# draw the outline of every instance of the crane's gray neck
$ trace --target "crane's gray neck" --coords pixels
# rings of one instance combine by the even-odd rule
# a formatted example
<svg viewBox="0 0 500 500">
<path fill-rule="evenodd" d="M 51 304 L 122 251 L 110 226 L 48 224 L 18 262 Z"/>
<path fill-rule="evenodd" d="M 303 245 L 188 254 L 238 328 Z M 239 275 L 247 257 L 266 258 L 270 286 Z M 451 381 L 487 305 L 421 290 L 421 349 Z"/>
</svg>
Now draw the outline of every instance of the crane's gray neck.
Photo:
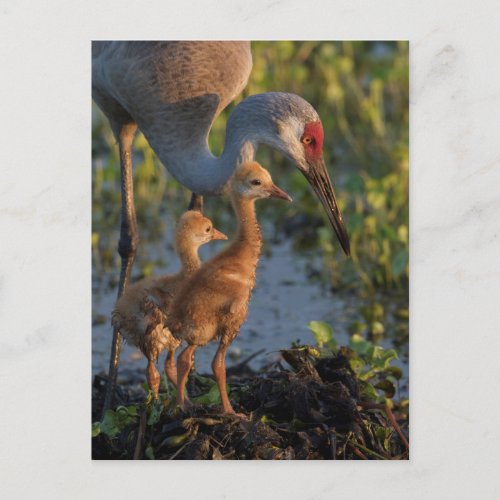
<svg viewBox="0 0 500 500">
<path fill-rule="evenodd" d="M 280 137 L 279 130 L 283 123 L 300 126 L 299 120 L 295 117 L 298 113 L 294 102 L 298 99 L 310 107 L 306 101 L 292 94 L 280 93 L 267 93 L 248 97 L 235 108 L 227 122 L 225 147 L 221 157 L 215 157 L 210 151 L 208 145 L 208 134 L 212 123 L 202 127 L 191 123 L 177 124 L 176 143 L 159 157 L 178 181 L 192 191 L 201 194 L 219 194 L 238 165 L 254 159 L 257 147 L 261 143 L 267 144 L 288 156 L 293 156 Z"/>
</svg>

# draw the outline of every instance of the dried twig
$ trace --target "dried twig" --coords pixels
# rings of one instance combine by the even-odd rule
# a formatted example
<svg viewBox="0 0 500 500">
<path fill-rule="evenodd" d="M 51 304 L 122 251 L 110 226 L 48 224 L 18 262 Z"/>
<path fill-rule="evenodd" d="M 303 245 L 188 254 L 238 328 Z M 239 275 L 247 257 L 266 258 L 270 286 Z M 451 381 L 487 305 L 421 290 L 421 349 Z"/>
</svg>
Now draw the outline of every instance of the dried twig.
<svg viewBox="0 0 500 500">
<path fill-rule="evenodd" d="M 337 439 L 334 428 L 329 430 L 330 445 L 332 457 L 332 460 L 336 460 L 337 448 Z"/>
<path fill-rule="evenodd" d="M 349 444 L 354 454 L 358 456 L 359 457 L 364 460 L 368 460 L 368 458 L 357 448 L 350 443 Z"/>
<path fill-rule="evenodd" d="M 350 441 L 349 440 L 347 444 L 348 444 L 354 449 L 360 449 L 364 451 L 364 452 L 372 455 L 376 458 L 382 460 L 387 460 L 387 458 L 373 451 L 357 442 Z"/>
<path fill-rule="evenodd" d="M 409 450 L 409 444 L 406 438 L 400 428 L 389 406 L 382 404 L 371 403 L 363 402 L 358 402 L 359 405 L 366 409 L 373 409 L 380 410 L 385 412 L 389 420 L 398 434 L 400 438 L 407 450 Z"/>
<path fill-rule="evenodd" d="M 321 425 L 323 429 L 328 436 L 330 447 L 331 454 L 331 458 L 332 460 L 336 460 L 337 448 L 337 439 L 335 431 L 335 428 L 330 428 L 325 424 Z"/>
<path fill-rule="evenodd" d="M 172 460 L 176 458 L 184 449 L 187 445 L 191 443 L 191 440 L 188 440 L 185 444 L 180 447 L 170 458 L 169 456 L 169 460 Z"/>
<path fill-rule="evenodd" d="M 140 419 L 139 424 L 136 444 L 133 457 L 134 460 L 140 460 L 142 456 L 145 432 L 146 428 L 147 418 L 146 411 L 142 411 L 140 415 Z"/>
</svg>

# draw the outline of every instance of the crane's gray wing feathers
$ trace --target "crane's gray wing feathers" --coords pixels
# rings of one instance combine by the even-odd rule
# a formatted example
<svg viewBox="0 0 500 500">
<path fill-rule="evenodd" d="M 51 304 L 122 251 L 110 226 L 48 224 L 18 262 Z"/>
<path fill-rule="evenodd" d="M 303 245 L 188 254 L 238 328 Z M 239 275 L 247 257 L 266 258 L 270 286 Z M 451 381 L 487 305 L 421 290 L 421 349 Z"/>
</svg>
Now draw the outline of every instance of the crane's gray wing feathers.
<svg viewBox="0 0 500 500">
<path fill-rule="evenodd" d="M 182 184 L 192 188 L 193 175 L 185 170 L 185 165 L 199 165 L 210 159 L 208 144 L 208 134 L 214 121 L 220 113 L 245 87 L 251 71 L 252 61 L 249 42 L 187 41 L 172 41 L 168 42 L 93 42 L 92 82 L 94 99 L 109 119 L 115 131 L 124 123 L 135 121 L 160 159 Z M 204 182 L 203 171 L 196 177 L 202 187 Z M 194 156 L 200 153 L 204 155 L 202 159 Z"/>
<path fill-rule="evenodd" d="M 171 41 L 169 42 L 93 42 L 93 89 L 98 98 L 104 95 L 110 96 L 117 102 L 138 122 L 153 121 L 152 115 L 163 105 L 172 104 L 208 95 L 215 95 L 220 98 L 216 109 L 209 108 L 212 113 L 210 125 L 220 113 L 245 87 L 252 67 L 252 62 L 249 42 L 215 42 Z M 176 117 L 172 115 L 171 120 L 175 121 Z"/>
</svg>

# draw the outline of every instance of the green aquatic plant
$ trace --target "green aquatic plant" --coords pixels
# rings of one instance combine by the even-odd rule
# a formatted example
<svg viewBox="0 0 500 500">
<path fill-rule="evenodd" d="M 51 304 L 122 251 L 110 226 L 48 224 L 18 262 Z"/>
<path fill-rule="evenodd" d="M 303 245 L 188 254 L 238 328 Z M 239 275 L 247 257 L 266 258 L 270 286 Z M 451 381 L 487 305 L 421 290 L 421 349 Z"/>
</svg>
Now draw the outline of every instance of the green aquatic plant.
<svg viewBox="0 0 500 500">
<path fill-rule="evenodd" d="M 350 338 L 348 346 L 340 347 L 334 338 L 332 326 L 324 322 L 312 321 L 307 325 L 314 335 L 318 347 L 321 351 L 322 356 L 341 355 L 347 359 L 351 370 L 359 382 L 361 395 L 369 401 L 386 404 L 392 407 L 392 398 L 395 396 L 399 381 L 402 377 L 402 370 L 391 362 L 399 358 L 395 349 L 387 349 L 376 345 L 372 342 L 363 338 L 360 334 L 354 333 Z"/>
<path fill-rule="evenodd" d="M 249 418 L 244 420 L 220 413 L 220 399 L 215 380 L 196 374 L 192 375 L 192 404 L 187 416 L 175 408 L 175 390 L 163 376 L 158 399 L 152 399 L 151 391 L 143 404 L 122 405 L 106 412 L 102 421 L 94 423 L 92 428 L 93 446 L 99 458 L 130 458 L 165 459 L 186 458 L 237 459 L 344 458 L 377 459 L 406 459 L 409 448 L 407 436 L 408 400 L 395 401 L 396 384 L 401 377 L 401 370 L 392 363 L 397 357 L 396 351 L 375 345 L 358 334 L 352 335 L 347 346 L 340 346 L 335 339 L 332 327 L 325 322 L 311 321 L 308 325 L 316 340 L 318 346 L 300 345 L 279 352 L 290 367 L 233 379 L 231 397 Z"/>
<path fill-rule="evenodd" d="M 115 437 L 127 427 L 132 424 L 136 423 L 138 418 L 138 409 L 136 405 L 131 405 L 129 406 L 119 406 L 114 410 L 110 409 L 106 411 L 102 421 L 94 422 L 92 426 L 92 436 L 93 438 L 103 434 L 111 438 Z"/>
<path fill-rule="evenodd" d="M 330 350 L 336 350 L 338 346 L 333 336 L 333 329 L 328 323 L 317 321 L 310 321 L 307 326 L 313 334 L 315 338 L 317 344 L 320 349 L 326 345 Z"/>
</svg>

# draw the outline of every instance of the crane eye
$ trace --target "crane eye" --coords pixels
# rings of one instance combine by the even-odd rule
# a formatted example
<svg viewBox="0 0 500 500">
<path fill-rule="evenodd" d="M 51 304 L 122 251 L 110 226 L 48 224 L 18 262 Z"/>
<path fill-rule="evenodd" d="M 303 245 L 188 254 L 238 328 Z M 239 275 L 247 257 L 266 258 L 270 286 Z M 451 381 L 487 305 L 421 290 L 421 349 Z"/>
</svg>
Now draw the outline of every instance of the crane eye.
<svg viewBox="0 0 500 500">
<path fill-rule="evenodd" d="M 311 143 L 312 142 L 312 138 L 309 136 L 305 136 L 302 140 L 303 143 L 307 145 Z"/>
<path fill-rule="evenodd" d="M 210 226 L 206 228 L 205 232 L 208 233 L 210 232 L 211 228 Z"/>
<path fill-rule="evenodd" d="M 251 181 L 251 184 L 255 186 L 258 186 L 262 184 L 262 183 L 259 179 L 255 179 Z"/>
</svg>

